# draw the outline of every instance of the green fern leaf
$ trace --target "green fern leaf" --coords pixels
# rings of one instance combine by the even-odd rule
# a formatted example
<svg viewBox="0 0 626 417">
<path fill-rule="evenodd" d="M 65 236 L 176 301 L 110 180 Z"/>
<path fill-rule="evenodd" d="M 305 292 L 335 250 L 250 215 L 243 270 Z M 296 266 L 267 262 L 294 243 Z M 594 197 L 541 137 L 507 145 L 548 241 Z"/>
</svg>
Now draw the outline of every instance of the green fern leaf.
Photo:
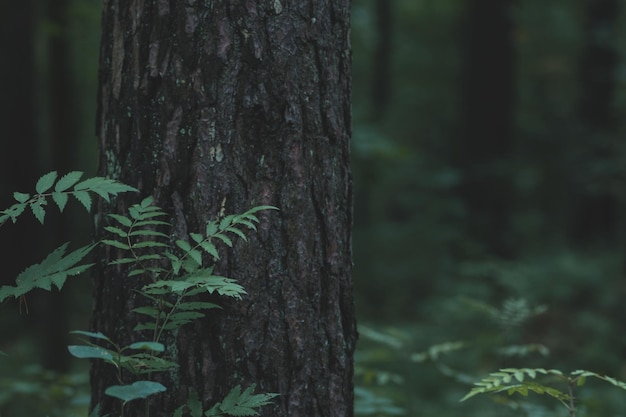
<svg viewBox="0 0 626 417">
<path fill-rule="evenodd" d="M 260 394 L 252 395 L 252 393 L 256 387 L 255 383 L 242 393 L 239 385 L 233 388 L 218 407 L 224 413 L 236 417 L 258 415 L 256 408 L 270 404 L 272 399 L 278 395 L 274 394 Z"/>
<path fill-rule="evenodd" d="M 239 236 L 242 240 L 247 241 L 247 238 L 243 232 L 237 228 L 231 226 L 231 227 L 226 228 L 224 231 L 233 233 Z"/>
<path fill-rule="evenodd" d="M 132 220 L 124 216 L 116 214 L 108 214 L 108 218 L 109 217 L 115 220 L 122 225 L 126 227 L 130 228 L 133 224 Z"/>
<path fill-rule="evenodd" d="M 29 200 L 30 196 L 30 194 L 22 193 L 18 192 L 14 192 L 14 194 L 13 195 L 15 200 L 19 202 L 17 203 L 24 203 Z"/>
<path fill-rule="evenodd" d="M 218 232 L 218 227 L 216 223 L 214 222 L 210 222 L 206 225 L 205 234 L 205 235 L 210 237 L 214 235 Z"/>
<path fill-rule="evenodd" d="M 64 212 L 63 211 L 68 201 L 68 196 L 66 193 L 58 192 L 53 192 L 52 194 L 52 198 L 59 208 L 60 212 Z"/>
<path fill-rule="evenodd" d="M 146 220 L 144 221 L 138 221 L 134 223 L 135 228 L 136 227 L 151 226 L 158 226 L 162 225 L 167 226 L 171 226 L 170 223 L 164 221 L 150 220 Z"/>
<path fill-rule="evenodd" d="M 44 223 L 45 215 L 45 209 L 42 207 L 46 204 L 44 199 L 38 199 L 30 203 L 30 208 L 33 214 L 42 225 Z"/>
<path fill-rule="evenodd" d="M 201 243 L 204 239 L 204 236 L 200 234 L 196 233 L 190 233 L 190 237 L 197 243 Z"/>
<path fill-rule="evenodd" d="M 113 240 L 111 240 L 106 239 L 101 241 L 101 243 L 102 243 L 109 246 L 115 247 L 119 249 L 126 250 L 130 250 L 130 247 L 126 244 Z"/>
<path fill-rule="evenodd" d="M 189 243 L 183 240 L 176 240 L 176 242 L 175 242 L 178 247 L 186 253 L 190 251 L 192 249 Z"/>
<path fill-rule="evenodd" d="M 106 226 L 104 229 L 123 238 L 125 238 L 128 236 L 127 232 L 124 231 L 116 227 L 112 226 Z"/>
<path fill-rule="evenodd" d="M 128 235 L 132 237 L 137 236 L 145 236 L 160 237 L 168 239 L 170 237 L 169 236 L 163 233 L 150 230 L 135 230 Z"/>
<path fill-rule="evenodd" d="M 72 171 L 62 176 L 59 180 L 55 186 L 55 191 L 60 192 L 64 191 L 68 189 L 74 185 L 79 181 L 83 174 L 83 172 L 77 171 Z"/>
<path fill-rule="evenodd" d="M 0 302 L 9 297 L 17 298 L 36 288 L 44 289 L 49 291 L 54 286 L 61 289 L 67 277 L 81 273 L 94 264 L 88 264 L 75 266 L 93 249 L 94 245 L 85 246 L 64 256 L 68 244 L 65 243 L 47 256 L 40 264 L 36 264 L 29 267 L 16 278 L 16 286 L 4 286 L 0 288 Z"/>
<path fill-rule="evenodd" d="M 92 201 L 91 197 L 87 191 L 76 191 L 72 192 L 72 194 L 85 208 L 89 213 L 91 210 Z"/>
<path fill-rule="evenodd" d="M 40 177 L 36 184 L 35 189 L 38 194 L 42 194 L 50 189 L 54 183 L 57 177 L 57 171 L 52 171 Z"/>
<path fill-rule="evenodd" d="M 218 260 L 220 259 L 219 254 L 216 247 L 211 242 L 207 241 L 204 241 L 200 243 L 200 247 L 207 253 L 213 257 L 214 259 Z"/>
<path fill-rule="evenodd" d="M 79 191 L 86 190 L 94 192 L 107 200 L 110 195 L 115 195 L 124 192 L 137 192 L 139 191 L 135 188 L 109 178 L 99 177 L 93 177 L 79 183 L 74 186 L 74 191 Z"/>
<path fill-rule="evenodd" d="M 229 247 L 233 247 L 233 243 L 231 239 L 227 236 L 223 234 L 219 233 L 221 234 L 217 234 L 213 236 L 218 239 L 219 239 Z M 218 259 L 220 258 L 215 258 Z"/>
<path fill-rule="evenodd" d="M 16 222 L 18 217 L 23 213 L 27 206 L 27 204 L 23 203 L 19 203 L 13 205 L 7 209 L 4 213 L 11 218 L 13 223 L 15 223 Z"/>
<path fill-rule="evenodd" d="M 177 308 L 184 311 L 191 310 L 204 310 L 217 308 L 221 309 L 222 307 L 216 304 L 207 302 L 182 302 L 178 304 Z"/>
<path fill-rule="evenodd" d="M 170 248 L 169 244 L 165 244 L 160 242 L 151 241 L 147 241 L 145 242 L 141 242 L 133 244 L 132 246 L 134 249 L 149 248 L 161 247 L 164 248 Z"/>
<path fill-rule="evenodd" d="M 143 307 L 139 307 L 132 310 L 132 311 L 136 313 L 146 315 L 155 318 L 160 317 L 161 313 L 157 308 L 149 306 L 145 306 Z"/>
<path fill-rule="evenodd" d="M 235 215 L 230 215 L 226 216 L 221 220 L 219 225 L 219 229 L 223 231 L 232 224 L 232 220 L 235 218 Z"/>
<path fill-rule="evenodd" d="M 245 219 L 240 219 L 233 223 L 237 224 L 241 224 L 244 225 L 250 229 L 255 230 L 256 232 L 257 228 L 256 225 L 253 223 Z"/>
</svg>

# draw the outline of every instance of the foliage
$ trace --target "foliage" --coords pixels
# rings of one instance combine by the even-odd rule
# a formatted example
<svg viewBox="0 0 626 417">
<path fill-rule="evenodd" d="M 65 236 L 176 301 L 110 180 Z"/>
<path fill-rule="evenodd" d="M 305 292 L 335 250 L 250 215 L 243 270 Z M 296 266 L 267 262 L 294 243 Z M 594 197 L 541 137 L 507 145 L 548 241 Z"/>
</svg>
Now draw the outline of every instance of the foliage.
<svg viewBox="0 0 626 417">
<path fill-rule="evenodd" d="M 134 188 L 120 183 L 111 179 L 100 177 L 95 177 L 80 181 L 83 173 L 79 171 L 73 171 L 59 177 L 55 170 L 40 177 L 36 184 L 34 194 L 16 192 L 12 195 L 17 202 L 7 209 L 0 211 L 0 226 L 10 219 L 14 224 L 28 207 L 40 223 L 44 223 L 46 212 L 45 208 L 51 199 L 63 213 L 70 196 L 74 198 L 83 205 L 86 210 L 90 211 L 94 194 L 99 196 L 109 201 L 111 197 L 123 192 L 138 191 Z M 33 289 L 38 288 L 50 291 L 53 286 L 60 290 L 63 286 L 68 276 L 78 275 L 94 264 L 76 265 L 86 257 L 95 246 L 94 244 L 84 246 L 66 255 L 67 242 L 51 253 L 40 263 L 29 267 L 17 277 L 15 286 L 4 286 L 0 288 L 0 303 L 9 297 L 20 298 Z"/>
<path fill-rule="evenodd" d="M 129 186 L 108 178 L 100 177 L 95 177 L 80 181 L 83 172 L 73 171 L 59 177 L 55 170 L 40 177 L 36 184 L 34 194 L 17 192 L 12 195 L 17 202 L 7 209 L 0 211 L 0 226 L 10 219 L 15 223 L 20 215 L 29 208 L 38 221 L 43 224 L 46 212 L 45 208 L 52 199 L 62 213 L 65 208 L 70 196 L 82 204 L 87 211 L 91 210 L 93 193 L 108 201 L 113 196 L 123 192 L 138 191 L 133 187 Z"/>
<path fill-rule="evenodd" d="M 238 215 L 229 215 L 207 224 L 204 234 L 190 233 L 187 240 L 179 239 L 170 245 L 170 236 L 155 229 L 170 225 L 162 220 L 167 214 L 153 204 L 153 199 L 149 197 L 129 208 L 129 217 L 113 214 L 108 215 L 117 224 L 104 227 L 114 238 L 106 239 L 100 243 L 125 251 L 129 256 L 116 259 L 112 264 L 130 266 L 128 277 L 144 276 L 148 281 L 139 292 L 152 304 L 136 308 L 133 312 L 150 317 L 149 321 L 138 325 L 135 331 L 152 330 L 152 340 L 141 339 L 122 347 L 100 332 L 78 331 L 71 332 L 82 337 L 84 344 L 68 346 L 69 353 L 78 358 L 103 360 L 116 368 L 119 385 L 106 387 L 105 394 L 122 401 L 122 416 L 126 402 L 143 399 L 167 390 L 165 386 L 149 379 L 156 373 L 171 371 L 179 365 L 165 356 L 166 347 L 160 340 L 164 331 L 173 331 L 205 315 L 202 311 L 220 307 L 212 303 L 188 300 L 192 296 L 206 292 L 240 299 L 246 291 L 232 279 L 213 274 L 213 262 L 219 259 L 216 240 L 232 248 L 234 237 L 246 240 L 245 230 L 256 230 L 258 211 L 276 208 L 269 206 L 259 206 Z M 28 207 L 40 223 L 44 223 L 47 203 L 51 199 L 63 212 L 70 197 L 74 197 L 89 211 L 92 206 L 92 193 L 108 200 L 119 193 L 137 190 L 114 180 L 98 177 L 80 181 L 82 173 L 75 170 L 61 177 L 54 171 L 41 177 L 37 182 L 34 195 L 15 192 L 14 197 L 17 203 L 0 212 L 0 226 L 9 219 L 15 223 Z M 79 264 L 97 244 L 88 245 L 66 254 L 67 242 L 49 254 L 41 263 L 31 266 L 17 277 L 15 286 L 3 286 L 0 290 L 0 303 L 9 297 L 22 298 L 36 287 L 50 291 L 53 286 L 60 290 L 68 276 L 80 274 L 94 264 Z M 253 385 L 242 391 L 240 386 L 235 386 L 224 399 L 205 412 L 205 416 L 255 416 L 257 408 L 268 404 L 275 394 L 253 394 Z M 5 390 L 0 401 L 11 400 L 19 393 L 46 393 L 38 384 L 18 383 L 14 381 L 10 390 Z M 180 416 L 186 406 L 197 415 L 197 404 L 191 396 L 188 404 L 177 411 Z M 134 375 L 135 380 L 128 382 L 126 374 Z M 97 407 L 91 415 L 98 415 Z"/>
<path fill-rule="evenodd" d="M 475 383 L 475 387 L 461 399 L 461 402 L 480 394 L 506 392 L 510 395 L 517 393 L 526 397 L 531 392 L 541 395 L 546 395 L 555 399 L 565 406 L 572 417 L 576 415 L 577 408 L 575 403 L 574 388 L 583 386 L 589 377 L 600 379 L 622 389 L 626 390 L 626 383 L 594 372 L 583 370 L 574 371 L 567 375 L 557 369 L 529 368 L 506 368 L 490 374 L 485 378 Z M 553 377 L 548 378 L 548 382 L 554 381 L 562 383 L 568 391 L 562 391 L 555 387 L 537 382 L 537 376 Z"/>
<path fill-rule="evenodd" d="M 213 293 L 239 299 L 246 292 L 235 280 L 213 274 L 213 262 L 219 260 L 219 252 L 214 242 L 220 242 L 232 248 L 235 238 L 246 240 L 245 230 L 256 230 L 256 225 L 259 221 L 255 214 L 261 210 L 276 209 L 270 206 L 259 206 L 238 215 L 228 215 L 220 219 L 208 222 L 203 234 L 189 233 L 188 240 L 178 239 L 171 243 L 169 235 L 158 230 L 170 224 L 162 219 L 168 215 L 153 203 L 153 197 L 148 197 L 128 209 L 128 216 L 108 214 L 114 225 L 104 226 L 113 238 L 101 240 L 104 244 L 121 251 L 125 255 L 114 260 L 110 264 L 128 266 L 127 278 L 144 278 L 145 285 L 138 291 L 149 304 L 135 308 L 133 312 L 147 317 L 147 321 L 137 325 L 134 329 L 139 334 L 146 330 L 151 333 L 152 340 L 145 340 L 138 336 L 138 340 L 127 346 L 120 346 L 107 336 L 99 332 L 78 331 L 73 333 L 87 337 L 84 345 L 74 345 L 67 347 L 74 357 L 102 360 L 114 366 L 119 384 L 106 388 L 105 394 L 122 400 L 122 413 L 126 403 L 168 390 L 161 384 L 144 378 L 151 378 L 155 373 L 173 371 L 178 365 L 173 358 L 166 357 L 166 346 L 161 342 L 164 332 L 174 332 L 181 327 L 203 317 L 206 310 L 219 308 L 217 304 L 191 299 L 200 293 Z M 274 394 L 251 394 L 255 387 L 251 386 L 242 392 L 240 387 L 233 388 L 223 401 L 205 412 L 205 416 L 231 415 L 235 416 L 254 415 L 257 408 L 268 403 Z M 186 406 L 196 411 L 194 400 L 190 397 L 191 404 Z M 134 380 L 128 381 L 127 374 L 133 375 Z"/>
</svg>

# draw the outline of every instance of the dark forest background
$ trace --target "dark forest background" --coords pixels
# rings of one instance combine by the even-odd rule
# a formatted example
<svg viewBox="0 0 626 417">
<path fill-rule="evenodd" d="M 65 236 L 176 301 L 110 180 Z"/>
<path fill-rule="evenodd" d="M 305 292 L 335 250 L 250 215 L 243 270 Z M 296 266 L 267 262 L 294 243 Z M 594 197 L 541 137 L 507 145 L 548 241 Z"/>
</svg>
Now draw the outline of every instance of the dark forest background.
<svg viewBox="0 0 626 417">
<path fill-rule="evenodd" d="M 458 416 L 522 416 L 567 415 L 564 407 L 532 397 L 528 400 L 503 396 L 458 402 L 477 379 L 502 367 L 539 367 L 569 370 L 587 369 L 626 380 L 626 122 L 626 1 L 612 0 L 353 0 L 352 21 L 353 65 L 353 167 L 355 186 L 354 241 L 355 298 L 361 335 L 356 359 L 357 415 Z M 0 207 L 10 206 L 13 191 L 29 191 L 40 175 L 51 170 L 95 172 L 97 142 L 94 134 L 100 5 L 96 0 L 31 0 L 0 3 L 0 78 L 3 82 L 0 111 L 3 140 L 0 155 Z M 28 299 L 29 314 L 19 314 L 19 305 L 6 302 L 0 310 L 0 349 L 10 354 L 10 360 L 0 358 L 0 415 L 78 415 L 86 400 L 86 373 L 71 361 L 66 349 L 68 329 L 86 328 L 91 307 L 89 278 L 75 278 L 62 293 L 38 294 Z M 22 270 L 65 241 L 84 242 L 90 239 L 91 219 L 79 210 L 39 226 L 34 219 L 22 218 L 16 227 L 5 225 L 0 232 L 3 265 L 0 281 L 6 285 Z M 612 387 L 589 383 L 579 392 L 580 416 L 624 416 L 626 393 Z"/>
</svg>

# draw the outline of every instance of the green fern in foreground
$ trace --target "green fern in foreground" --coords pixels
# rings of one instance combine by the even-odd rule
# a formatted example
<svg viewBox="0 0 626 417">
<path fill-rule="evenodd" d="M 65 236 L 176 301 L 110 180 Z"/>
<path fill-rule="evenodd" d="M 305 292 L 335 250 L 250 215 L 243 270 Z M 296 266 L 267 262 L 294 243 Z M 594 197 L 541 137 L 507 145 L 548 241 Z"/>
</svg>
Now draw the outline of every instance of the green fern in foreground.
<svg viewBox="0 0 626 417">
<path fill-rule="evenodd" d="M 526 397 L 531 392 L 541 395 L 547 395 L 557 400 L 566 407 L 572 417 L 576 415 L 576 406 L 574 392 L 575 388 L 583 386 L 589 376 L 609 383 L 619 388 L 626 390 L 626 383 L 611 377 L 602 375 L 586 370 L 579 370 L 572 372 L 568 375 L 559 370 L 538 368 L 507 368 L 491 374 L 475 384 L 477 386 L 461 399 L 461 402 L 480 394 L 484 394 L 505 392 L 510 395 L 519 394 Z M 556 383 L 564 386 L 568 389 L 564 391 L 547 384 L 548 383 Z M 546 383 L 542 383 L 536 379 L 542 376 Z"/>
<path fill-rule="evenodd" d="M 15 223 L 18 217 L 29 208 L 38 221 L 43 224 L 46 212 L 45 208 L 51 199 L 62 213 L 67 204 L 70 196 L 74 198 L 83 205 L 86 210 L 90 212 L 92 205 L 92 194 L 95 194 L 109 201 L 111 197 L 123 192 L 139 191 L 135 188 L 109 178 L 95 177 L 80 181 L 84 172 L 72 171 L 60 177 L 55 170 L 40 177 L 35 186 L 35 194 L 16 192 L 12 195 L 16 201 L 12 206 L 0 212 L 0 226 L 10 219 Z"/>
<path fill-rule="evenodd" d="M 79 171 L 73 171 L 59 177 L 55 170 L 40 177 L 35 186 L 35 194 L 16 192 L 12 195 L 17 202 L 7 209 L 0 211 L 0 226 L 10 219 L 15 223 L 28 207 L 42 225 L 45 219 L 46 207 L 50 199 L 56 204 L 62 213 L 71 195 L 89 211 L 92 205 L 92 195 L 97 195 L 109 201 L 111 197 L 123 192 L 136 191 L 136 189 L 111 179 L 100 177 L 95 177 L 80 181 L 83 173 Z M 23 297 L 32 290 L 37 288 L 49 291 L 54 287 L 60 290 L 68 277 L 80 274 L 94 264 L 79 264 L 91 251 L 95 246 L 94 244 L 86 245 L 66 255 L 68 245 L 66 242 L 47 256 L 41 263 L 33 265 L 27 268 L 17 277 L 15 286 L 1 286 L 0 291 L 0 303 L 9 297 L 20 298 L 23 302 Z"/>
<path fill-rule="evenodd" d="M 116 214 L 107 215 L 113 223 L 103 228 L 112 235 L 110 239 L 103 239 L 102 243 L 118 250 L 122 256 L 109 263 L 127 267 L 126 275 L 130 279 L 141 279 L 145 284 L 137 292 L 146 299 L 146 305 L 135 308 L 133 312 L 148 318 L 134 327 L 140 340 L 127 346 L 119 346 L 103 333 L 78 331 L 73 333 L 86 337 L 85 344 L 68 346 L 70 353 L 75 357 L 102 360 L 116 367 L 119 385 L 108 386 L 105 393 L 122 401 L 123 405 L 132 400 L 143 399 L 166 390 L 163 385 L 146 379 L 156 372 L 172 372 L 178 365 L 167 358 L 166 346 L 160 342 L 164 332 L 174 331 L 204 316 L 207 309 L 221 308 L 214 303 L 198 300 L 196 296 L 203 293 L 212 293 L 239 299 L 247 292 L 233 279 L 213 274 L 214 262 L 220 258 L 216 242 L 232 248 L 235 237 L 247 241 L 246 231 L 255 230 L 259 219 L 255 216 L 258 211 L 276 208 L 269 206 L 258 206 L 241 214 L 225 216 L 221 219 L 208 222 L 203 233 L 191 233 L 183 239 L 172 240 L 166 232 L 170 225 L 166 220 L 168 214 L 153 204 L 153 197 L 149 197 L 130 207 L 127 216 Z M 200 401 L 191 392 L 187 404 L 178 408 L 174 415 L 179 417 L 187 409 L 192 416 L 248 416 L 257 414 L 255 408 L 268 404 L 275 394 L 253 394 L 254 385 L 243 391 L 237 386 L 231 390 L 224 400 L 203 413 Z M 145 330 L 151 333 L 151 341 L 142 336 Z M 131 383 L 124 375 L 129 374 L 135 378 Z"/>
<path fill-rule="evenodd" d="M 187 410 L 191 417 L 213 417 L 232 416 L 236 417 L 241 416 L 251 416 L 258 415 L 257 408 L 271 404 L 271 400 L 277 396 L 277 394 L 253 394 L 257 384 L 253 384 L 242 392 L 240 385 L 235 386 L 226 396 L 221 403 L 219 402 L 209 409 L 203 412 L 202 408 L 202 404 L 195 392 L 191 391 L 186 404 L 181 406 L 174 412 L 173 417 L 182 417 Z"/>
</svg>

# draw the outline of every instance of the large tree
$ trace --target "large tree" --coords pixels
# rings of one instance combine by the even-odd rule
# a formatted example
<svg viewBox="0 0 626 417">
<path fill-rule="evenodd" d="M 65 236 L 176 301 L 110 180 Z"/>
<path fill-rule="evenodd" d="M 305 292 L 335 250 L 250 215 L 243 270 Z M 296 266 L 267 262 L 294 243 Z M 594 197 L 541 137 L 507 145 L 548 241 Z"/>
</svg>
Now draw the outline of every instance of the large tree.
<svg viewBox="0 0 626 417">
<path fill-rule="evenodd" d="M 234 213 L 262 203 L 277 206 L 281 211 L 262 214 L 259 232 L 252 235 L 249 243 L 224 253 L 217 268 L 221 274 L 238 279 L 250 294 L 241 301 L 226 304 L 224 310 L 182 328 L 170 348 L 181 364 L 177 379 L 152 404 L 152 416 L 166 416 L 187 397 L 187 386 L 197 390 L 205 406 L 220 400 L 233 385 L 257 383 L 260 390 L 281 394 L 262 414 L 277 416 L 352 416 L 352 357 L 356 336 L 351 277 L 351 176 L 349 168 L 350 88 L 349 0 L 199 1 L 105 0 L 101 49 L 98 124 L 101 175 L 112 176 L 140 189 L 143 195 L 152 195 L 170 214 L 176 237 L 198 230 L 222 209 Z M 94 279 L 95 288 L 92 327 L 122 342 L 131 341 L 136 316 L 129 311 L 139 302 L 131 290 L 142 284 L 126 277 L 122 268 L 105 266 L 116 254 L 103 249 Z M 117 404 L 102 393 L 114 381 L 112 366 L 96 362 L 92 368 L 93 403 L 101 403 L 101 414 L 116 410 Z M 112 209 L 121 213 L 137 198 L 131 195 L 118 199 Z M 140 415 L 145 410 L 126 407 L 126 416 Z"/>
</svg>

